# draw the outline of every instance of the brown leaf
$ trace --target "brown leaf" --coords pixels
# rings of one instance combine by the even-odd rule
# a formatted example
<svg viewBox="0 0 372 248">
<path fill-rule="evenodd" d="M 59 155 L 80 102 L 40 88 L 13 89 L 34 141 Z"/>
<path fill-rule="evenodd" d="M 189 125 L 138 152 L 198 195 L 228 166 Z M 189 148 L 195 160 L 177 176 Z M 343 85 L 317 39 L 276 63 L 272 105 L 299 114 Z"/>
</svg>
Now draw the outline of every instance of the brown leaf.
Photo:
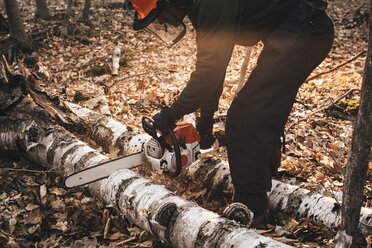
<svg viewBox="0 0 372 248">
<path fill-rule="evenodd" d="M 112 240 L 116 240 L 121 239 L 125 237 L 126 237 L 126 235 L 122 233 L 118 232 L 117 232 L 113 234 L 108 236 L 108 239 Z"/>
<path fill-rule="evenodd" d="M 144 88 L 144 81 L 143 80 L 139 80 L 137 86 L 136 90 L 138 91 L 139 90 L 143 90 Z"/>
<path fill-rule="evenodd" d="M 371 248 L 372 246 L 372 235 L 370 235 L 366 237 L 367 244 L 367 248 Z"/>
<path fill-rule="evenodd" d="M 27 215 L 26 220 L 26 224 L 40 224 L 42 220 L 42 215 L 40 209 L 39 208 L 32 211 Z"/>
<path fill-rule="evenodd" d="M 45 197 L 47 193 L 47 189 L 45 184 L 43 185 L 41 185 L 40 188 L 40 198 L 43 204 L 44 204 L 46 203 L 45 198 Z"/>
<path fill-rule="evenodd" d="M 13 237 L 10 237 L 6 245 L 7 248 L 19 248 L 20 246 Z"/>
<path fill-rule="evenodd" d="M 66 221 L 62 221 L 58 220 L 56 224 L 51 226 L 52 230 L 53 229 L 59 230 L 65 232 L 68 230 L 68 225 Z"/>
<path fill-rule="evenodd" d="M 111 220 L 112 219 L 108 218 L 105 225 L 104 232 L 104 238 L 107 239 L 108 237 L 108 235 L 110 231 L 110 226 Z"/>
<path fill-rule="evenodd" d="M 29 229 L 28 227 L 28 232 L 29 234 L 33 234 L 34 233 L 40 229 L 40 225 L 38 224 L 33 226 L 32 225 Z"/>
<path fill-rule="evenodd" d="M 39 205 L 36 205 L 32 203 L 30 203 L 24 208 L 28 211 L 31 211 L 40 207 Z"/>
<path fill-rule="evenodd" d="M 50 192 L 58 196 L 60 196 L 66 194 L 66 190 L 62 188 L 52 188 L 48 190 L 50 191 L 48 192 Z"/>
<path fill-rule="evenodd" d="M 17 221 L 17 219 L 15 218 L 11 218 L 8 223 L 9 223 L 9 233 L 12 234 L 14 233 L 16 227 Z"/>
<path fill-rule="evenodd" d="M 94 237 L 88 237 L 86 236 L 81 239 L 82 240 L 77 240 L 72 243 L 71 246 L 72 247 L 84 247 L 88 248 L 99 247 L 99 244 L 96 238 Z"/>
<path fill-rule="evenodd" d="M 51 204 L 52 208 L 58 210 L 65 209 L 66 206 L 65 205 L 62 199 L 60 198 L 56 198 L 55 200 L 51 202 Z"/>
<path fill-rule="evenodd" d="M 153 241 L 149 240 L 144 242 L 143 242 L 137 245 L 140 247 L 153 247 Z"/>
<path fill-rule="evenodd" d="M 81 200 L 81 204 L 87 204 L 95 201 L 94 200 L 94 199 L 90 197 L 85 197 Z"/>
</svg>

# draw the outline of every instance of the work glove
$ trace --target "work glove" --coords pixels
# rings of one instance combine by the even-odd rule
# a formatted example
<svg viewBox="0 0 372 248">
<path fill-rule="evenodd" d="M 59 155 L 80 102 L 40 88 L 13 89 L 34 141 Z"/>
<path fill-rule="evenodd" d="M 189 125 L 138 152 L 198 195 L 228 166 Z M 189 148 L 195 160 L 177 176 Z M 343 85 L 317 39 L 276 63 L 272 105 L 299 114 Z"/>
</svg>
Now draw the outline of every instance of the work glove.
<svg viewBox="0 0 372 248">
<path fill-rule="evenodd" d="M 161 111 L 153 116 L 154 123 L 154 127 L 159 130 L 163 133 L 168 133 L 168 129 L 171 128 L 172 130 L 176 127 L 175 122 L 175 121 L 169 113 L 167 109 L 168 108 L 163 108 Z"/>
<path fill-rule="evenodd" d="M 207 149 L 211 147 L 214 143 L 216 139 L 213 134 L 213 126 L 214 122 L 213 115 L 209 115 L 207 116 L 202 114 L 200 118 L 198 118 L 196 126 L 196 128 L 199 134 L 201 139 L 200 144 L 200 148 L 203 149 Z"/>
</svg>

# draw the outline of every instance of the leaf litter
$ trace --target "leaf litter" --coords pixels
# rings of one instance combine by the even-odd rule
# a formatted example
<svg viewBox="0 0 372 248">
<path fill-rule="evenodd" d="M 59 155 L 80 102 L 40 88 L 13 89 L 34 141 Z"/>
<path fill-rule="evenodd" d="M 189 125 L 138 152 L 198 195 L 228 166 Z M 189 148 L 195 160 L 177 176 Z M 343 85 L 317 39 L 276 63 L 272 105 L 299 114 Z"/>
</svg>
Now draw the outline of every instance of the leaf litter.
<svg viewBox="0 0 372 248">
<path fill-rule="evenodd" d="M 140 126 L 141 115 L 151 116 L 173 100 L 182 90 L 194 68 L 196 47 L 194 41 L 195 33 L 188 21 L 188 34 L 176 47 L 169 49 L 145 32 L 133 32 L 131 26 L 133 13 L 129 10 L 107 8 L 100 2 L 94 1 L 90 21 L 85 24 L 78 20 L 84 2 L 80 0 L 75 2 L 68 38 L 62 38 L 55 34 L 55 29 L 61 26 L 61 19 L 46 21 L 33 19 L 35 8 L 34 3 L 19 2 L 27 31 L 41 30 L 49 32 L 48 39 L 42 42 L 38 51 L 31 55 L 38 62 L 28 64 L 28 69 L 38 73 L 42 79 L 37 86 L 51 97 L 74 102 L 111 116 L 132 128 Z M 62 185 L 62 177 L 35 167 L 41 172 L 25 172 L 18 169 L 31 169 L 35 166 L 22 158 L 1 158 L 1 168 L 14 168 L 0 175 L 0 209 L 1 213 L 0 245 L 11 247 L 166 247 L 147 233 L 123 220 L 101 202 L 83 190 L 65 190 Z M 351 142 L 352 126 L 355 116 L 339 107 L 346 101 L 359 101 L 365 54 L 340 68 L 307 82 L 300 89 L 286 128 L 286 150 L 278 176 L 282 180 L 342 200 L 343 175 Z M 330 2 L 329 12 L 336 25 L 336 39 L 331 52 L 322 64 L 316 68 L 311 76 L 328 71 L 353 57 L 367 47 L 367 25 L 363 18 L 366 7 L 363 0 L 345 3 L 339 0 Z M 334 233 L 323 226 L 315 224 L 306 219 L 294 219 L 279 213 L 274 224 L 268 231 L 260 231 L 261 234 L 298 247 L 334 247 Z M 231 195 L 224 194 L 222 198 L 206 201 L 206 189 L 202 189 L 198 183 L 184 179 L 172 180 L 142 168 L 138 168 L 145 176 L 174 190 L 180 195 L 206 208 L 220 213 L 225 206 L 231 202 Z M 224 91 L 221 98 L 214 128 L 215 134 L 222 134 L 227 109 L 233 98 L 238 81 L 241 63 L 245 54 L 245 48 L 237 45 L 227 71 Z M 371 208 L 372 188 L 372 164 L 370 161 L 363 206 Z M 112 55 L 116 47 L 121 48 L 121 65 L 118 76 L 110 75 Z M 65 11 L 65 4 L 59 0 L 47 1 L 51 13 L 60 14 Z M 258 44 L 253 51 L 248 70 L 248 74 L 254 67 L 263 44 Z M 353 93 L 332 105 L 334 101 L 351 89 L 356 89 Z M 226 152 L 222 146 L 216 156 L 226 160 Z M 93 74 L 94 68 L 104 68 L 103 72 Z M 371 238 L 367 237 L 361 244 L 371 244 Z M 13 69 L 17 71 L 17 64 L 12 64 Z M 0 34 L 2 39 L 7 34 Z"/>
</svg>

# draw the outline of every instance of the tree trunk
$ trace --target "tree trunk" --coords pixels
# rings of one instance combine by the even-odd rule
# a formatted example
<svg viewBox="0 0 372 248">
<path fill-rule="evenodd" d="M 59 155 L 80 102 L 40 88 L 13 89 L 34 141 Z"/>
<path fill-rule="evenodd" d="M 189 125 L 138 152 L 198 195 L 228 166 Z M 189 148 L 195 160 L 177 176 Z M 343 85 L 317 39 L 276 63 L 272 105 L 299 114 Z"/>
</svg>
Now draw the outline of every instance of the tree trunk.
<svg viewBox="0 0 372 248">
<path fill-rule="evenodd" d="M 89 15 L 91 4 L 91 0 L 85 0 L 83 11 L 82 13 L 82 17 L 83 21 L 87 21 L 89 17 Z"/>
<path fill-rule="evenodd" d="M 123 169 L 114 173 L 107 179 L 89 185 L 88 189 L 95 195 L 103 199 L 105 203 L 113 206 L 121 214 L 135 224 L 174 247 L 281 247 L 291 247 L 260 235 L 254 231 L 243 227 L 233 221 L 221 217 L 215 213 L 204 209 L 176 195 L 162 186 L 145 179 L 131 170 Z M 102 155 L 61 128 L 48 122 L 50 116 L 43 110 L 27 99 L 23 99 L 7 116 L 0 116 L 0 152 L 23 152 L 31 160 L 65 176 L 83 168 L 108 160 L 106 156 Z"/>
<path fill-rule="evenodd" d="M 46 0 L 36 0 L 36 6 L 37 8 L 35 16 L 38 18 L 40 17 L 40 18 L 44 19 L 48 19 L 50 18 L 50 14 L 46 3 Z"/>
<path fill-rule="evenodd" d="M 25 32 L 22 19 L 19 12 L 17 0 L 4 0 L 6 10 L 8 18 L 11 39 L 14 41 L 15 45 L 21 47 L 21 48 L 31 50 L 32 46 L 30 39 L 27 36 Z"/>
<path fill-rule="evenodd" d="M 68 35 L 68 30 L 69 20 L 72 13 L 72 1 L 74 0 L 66 0 L 67 2 L 67 7 L 65 16 L 62 27 L 61 28 L 61 35 L 64 37 Z"/>
<path fill-rule="evenodd" d="M 352 143 L 345 176 L 342 215 L 342 228 L 344 231 L 339 233 L 340 241 L 340 247 L 356 247 L 356 242 L 358 235 L 359 216 L 363 197 L 364 188 L 369 161 L 368 157 L 371 151 L 372 141 L 372 2 L 371 0 L 369 20 L 369 34 L 368 51 L 364 69 L 364 73 L 361 92 L 360 107 L 354 127 L 354 131 L 352 139 Z"/>
<path fill-rule="evenodd" d="M 0 12 L 0 31 L 9 31 L 9 26 L 6 20 Z"/>
<path fill-rule="evenodd" d="M 299 187 L 273 180 L 273 186 L 269 197 L 271 210 L 285 212 L 298 217 L 305 217 L 311 219 L 317 223 L 321 223 L 332 229 L 340 228 L 341 222 L 341 207 L 335 199 L 321 195 Z M 95 112 L 72 103 L 65 103 L 69 118 L 74 121 L 75 125 L 83 128 L 77 128 L 85 133 L 99 145 L 103 147 L 106 152 L 121 151 L 118 153 L 123 155 L 136 152 L 133 147 L 142 147 L 142 142 L 146 142 L 146 134 L 142 135 L 140 143 L 135 132 L 129 132 L 128 127 L 108 117 Z M 206 200 L 208 201 L 221 194 L 233 192 L 229 167 L 228 162 L 208 159 L 202 159 L 198 162 L 194 163 L 183 170 L 182 175 L 197 181 L 203 182 L 203 186 L 206 190 Z M 372 209 L 363 208 L 360 217 L 360 232 L 366 236 L 372 233 Z"/>
</svg>

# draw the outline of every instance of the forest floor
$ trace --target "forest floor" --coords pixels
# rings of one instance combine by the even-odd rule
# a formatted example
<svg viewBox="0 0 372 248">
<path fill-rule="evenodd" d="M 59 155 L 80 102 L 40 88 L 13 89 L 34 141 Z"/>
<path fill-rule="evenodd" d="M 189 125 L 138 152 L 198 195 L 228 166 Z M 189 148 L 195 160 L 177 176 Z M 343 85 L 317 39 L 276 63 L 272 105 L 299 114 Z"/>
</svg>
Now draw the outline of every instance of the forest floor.
<svg viewBox="0 0 372 248">
<path fill-rule="evenodd" d="M 28 33 L 42 32 L 48 34 L 46 39 L 37 42 L 39 48 L 30 54 L 18 54 L 17 61 L 11 64 L 13 70 L 20 73 L 33 72 L 45 75 L 41 84 L 36 86 L 53 98 L 76 103 L 109 115 L 128 126 L 139 127 L 143 115 L 151 116 L 173 100 L 182 90 L 194 68 L 196 50 L 195 33 L 188 21 L 188 34 L 173 48 L 168 48 L 150 34 L 143 32 L 134 32 L 131 27 L 133 12 L 120 8 L 109 2 L 103 3 L 94 1 L 89 21 L 85 23 L 80 21 L 83 1 L 75 1 L 72 17 L 69 24 L 67 37 L 59 36 L 66 7 L 62 0 L 50 0 L 47 5 L 54 18 L 47 21 L 34 18 L 35 9 L 34 1 L 19 1 L 20 9 Z M 321 65 L 316 68 L 311 76 L 319 76 L 305 83 L 299 90 L 296 103 L 286 126 L 286 152 L 283 156 L 278 179 L 342 200 L 343 175 L 351 142 L 352 126 L 356 116 L 367 46 L 367 22 L 368 4 L 363 0 L 349 2 L 338 0 L 330 3 L 328 12 L 335 22 L 336 38 L 331 52 Z M 66 190 L 63 186 L 63 179 L 56 174 L 33 165 L 21 157 L 7 157 L 0 158 L 0 246 L 15 247 L 167 247 L 146 232 L 124 221 L 111 209 L 82 189 Z M 262 234 L 296 247 L 333 247 L 335 232 L 305 219 L 294 219 L 288 216 L 278 216 L 269 230 L 257 230 Z M 245 47 L 236 46 L 227 71 L 225 86 L 215 118 L 214 133 L 223 135 L 226 112 L 234 96 L 239 79 L 240 67 L 245 55 Z M 217 200 L 207 202 L 203 200 L 203 189 L 196 184 L 188 185 L 147 172 L 145 176 L 168 186 L 184 197 L 208 209 L 220 213 L 227 204 L 231 203 L 231 199 Z M 363 207 L 372 207 L 372 162 L 370 162 L 365 190 Z M 121 49 L 121 67 L 117 76 L 111 76 L 112 55 L 116 46 Z M 253 68 L 262 47 L 259 43 L 254 49 L 248 69 L 248 74 Z M 360 238 L 360 247 L 371 246 L 371 237 Z M 227 159 L 225 150 L 222 146 L 216 156 L 221 159 Z M 0 30 L 0 40 L 7 39 L 8 33 Z M 1 15 L 7 16 L 1 2 Z M 345 66 L 337 67 L 346 62 Z"/>
</svg>

